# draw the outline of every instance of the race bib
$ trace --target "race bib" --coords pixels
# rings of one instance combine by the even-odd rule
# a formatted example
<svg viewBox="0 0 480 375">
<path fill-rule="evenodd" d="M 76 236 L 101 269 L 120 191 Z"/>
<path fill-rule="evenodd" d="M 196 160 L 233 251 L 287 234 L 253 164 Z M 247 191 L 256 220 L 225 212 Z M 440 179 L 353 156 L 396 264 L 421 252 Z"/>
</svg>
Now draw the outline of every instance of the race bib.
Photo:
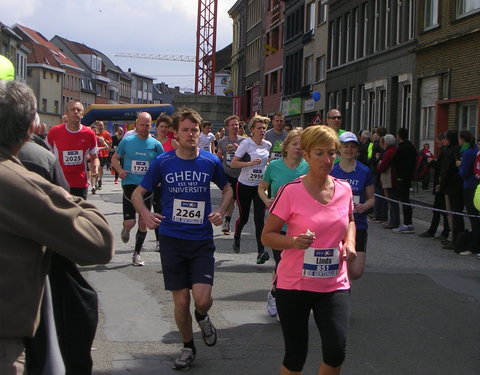
<svg viewBox="0 0 480 375">
<path fill-rule="evenodd" d="M 304 253 L 304 261 L 302 275 L 306 277 L 323 278 L 334 277 L 338 275 L 339 267 L 339 249 L 337 248 L 316 249 L 312 248 L 307 248 Z"/>
<path fill-rule="evenodd" d="M 282 156 L 281 152 L 272 152 L 271 157 L 273 160 L 277 160 L 281 158 Z"/>
<path fill-rule="evenodd" d="M 149 162 L 147 161 L 132 160 L 131 167 L 131 173 L 133 174 L 137 174 L 142 175 L 146 173 L 148 169 L 149 165 Z"/>
<path fill-rule="evenodd" d="M 210 151 L 210 144 L 209 144 L 207 145 L 206 145 L 203 147 L 205 151 L 211 152 Z"/>
<path fill-rule="evenodd" d="M 205 205 L 205 201 L 192 201 L 188 200 L 174 199 L 172 218 L 172 221 L 191 224 L 203 224 L 204 219 Z"/>
<path fill-rule="evenodd" d="M 359 204 L 360 202 L 360 196 L 358 195 L 353 195 L 353 203 L 355 204 Z"/>
<path fill-rule="evenodd" d="M 226 162 L 227 166 L 231 166 L 230 165 L 235 155 L 235 153 L 233 152 L 229 153 L 226 153 Z"/>
<path fill-rule="evenodd" d="M 66 165 L 79 165 L 83 163 L 83 154 L 82 150 L 72 150 L 68 151 L 63 151 L 63 164 Z"/>
<path fill-rule="evenodd" d="M 256 183 L 261 181 L 263 177 L 263 169 L 253 169 L 250 173 L 248 177 L 248 180 L 251 182 Z"/>
</svg>

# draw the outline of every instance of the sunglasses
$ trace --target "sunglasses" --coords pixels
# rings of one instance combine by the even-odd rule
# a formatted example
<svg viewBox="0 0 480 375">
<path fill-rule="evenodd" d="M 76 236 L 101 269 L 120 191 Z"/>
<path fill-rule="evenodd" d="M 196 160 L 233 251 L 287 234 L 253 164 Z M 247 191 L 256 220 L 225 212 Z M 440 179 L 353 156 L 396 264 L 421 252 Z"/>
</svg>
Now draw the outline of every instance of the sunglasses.
<svg viewBox="0 0 480 375">
<path fill-rule="evenodd" d="M 343 117 L 341 116 L 331 116 L 328 118 L 333 119 L 340 119 Z"/>
</svg>

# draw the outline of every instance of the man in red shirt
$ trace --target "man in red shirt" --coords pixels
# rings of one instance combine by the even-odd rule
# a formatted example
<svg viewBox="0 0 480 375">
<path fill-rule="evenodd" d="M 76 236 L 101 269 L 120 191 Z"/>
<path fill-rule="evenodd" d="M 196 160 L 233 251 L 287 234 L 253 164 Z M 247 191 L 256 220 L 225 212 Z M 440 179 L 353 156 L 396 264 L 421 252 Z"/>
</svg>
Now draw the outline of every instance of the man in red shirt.
<svg viewBox="0 0 480 375">
<path fill-rule="evenodd" d="M 88 185 L 86 164 L 88 155 L 90 156 L 91 172 L 94 175 L 98 174 L 98 170 L 99 162 L 97 154 L 97 142 L 95 134 L 90 128 L 81 124 L 84 109 L 82 104 L 78 101 L 72 100 L 67 103 L 66 110 L 67 122 L 51 128 L 46 137 L 46 142 L 59 161 L 70 188 L 71 195 L 79 196 L 85 199 L 87 198 Z"/>
</svg>

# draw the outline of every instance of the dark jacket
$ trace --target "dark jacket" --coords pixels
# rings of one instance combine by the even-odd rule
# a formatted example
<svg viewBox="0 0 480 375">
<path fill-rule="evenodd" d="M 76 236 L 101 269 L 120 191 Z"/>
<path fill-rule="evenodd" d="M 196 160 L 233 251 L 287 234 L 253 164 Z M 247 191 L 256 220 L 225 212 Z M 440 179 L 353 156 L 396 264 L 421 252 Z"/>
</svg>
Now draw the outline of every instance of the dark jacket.
<svg viewBox="0 0 480 375">
<path fill-rule="evenodd" d="M 397 151 L 394 156 L 392 160 L 392 164 L 396 169 L 396 177 L 397 181 L 404 181 L 410 183 L 413 179 L 416 166 L 417 152 L 415 147 L 408 139 L 399 143 Z"/>
<path fill-rule="evenodd" d="M 457 137 L 452 136 L 450 140 L 450 144 L 444 151 L 440 166 L 440 190 L 448 195 L 463 194 L 463 182 L 459 174 L 458 169 L 456 165 L 456 161 L 460 158 L 459 152 L 460 148 Z"/>
</svg>

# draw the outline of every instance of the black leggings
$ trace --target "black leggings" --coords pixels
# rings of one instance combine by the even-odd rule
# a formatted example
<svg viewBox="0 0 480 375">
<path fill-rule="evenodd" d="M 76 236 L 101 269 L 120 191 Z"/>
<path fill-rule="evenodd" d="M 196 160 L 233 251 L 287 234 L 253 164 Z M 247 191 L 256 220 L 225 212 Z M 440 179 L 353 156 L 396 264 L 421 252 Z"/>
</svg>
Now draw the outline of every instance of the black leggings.
<svg viewBox="0 0 480 375">
<path fill-rule="evenodd" d="M 254 215 L 254 220 L 258 253 L 260 254 L 264 252 L 264 246 L 261 241 L 261 235 L 264 227 L 265 205 L 258 194 L 258 186 L 249 186 L 238 182 L 237 187 L 236 198 L 240 215 L 236 222 L 234 238 L 238 240 L 240 239 L 242 230 L 248 221 L 249 217 L 251 203 L 253 199 Z"/>
<path fill-rule="evenodd" d="M 323 362 L 330 366 L 335 367 L 341 366 L 345 358 L 346 338 L 349 323 L 350 307 L 350 290 L 343 290 L 326 293 L 294 290 L 276 289 L 276 303 L 285 343 L 285 353 L 283 364 L 288 370 L 298 372 L 302 371 L 307 356 L 308 348 L 309 317 L 312 310 L 317 327 L 321 336 L 322 344 Z"/>
</svg>

